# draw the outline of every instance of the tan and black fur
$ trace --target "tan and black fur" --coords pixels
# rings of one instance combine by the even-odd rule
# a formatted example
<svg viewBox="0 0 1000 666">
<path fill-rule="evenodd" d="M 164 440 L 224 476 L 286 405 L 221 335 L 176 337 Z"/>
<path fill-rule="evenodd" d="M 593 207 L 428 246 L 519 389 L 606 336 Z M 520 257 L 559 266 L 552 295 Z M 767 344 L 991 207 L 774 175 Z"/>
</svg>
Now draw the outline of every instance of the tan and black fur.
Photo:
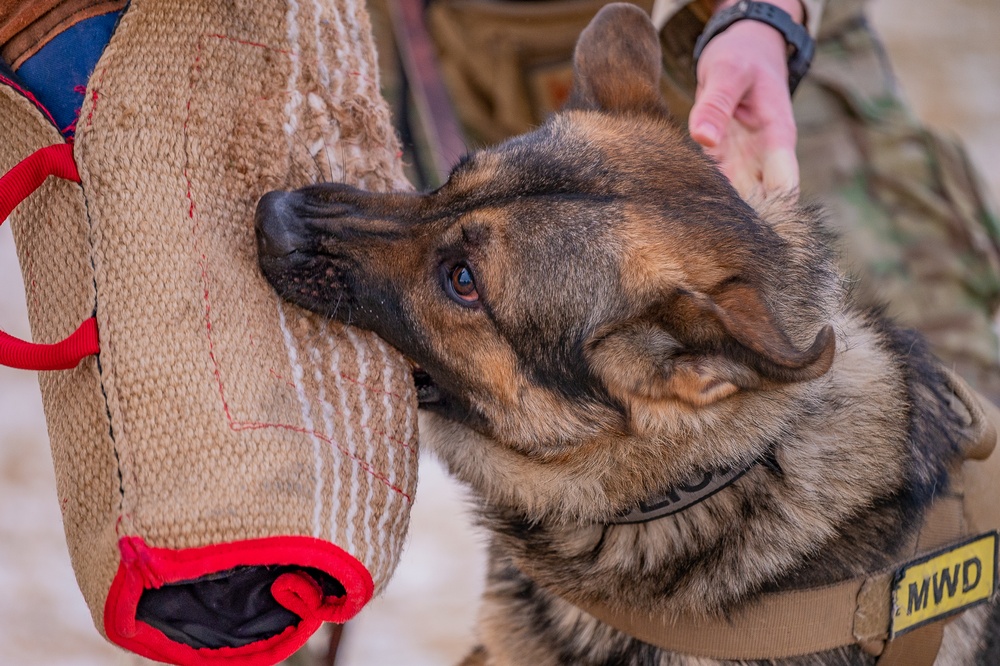
<svg viewBox="0 0 1000 666">
<path fill-rule="evenodd" d="M 764 592 L 831 582 L 882 568 L 895 560 L 934 496 L 948 486 L 948 472 L 968 435 L 951 407 L 943 373 L 917 334 L 896 327 L 878 310 L 856 305 L 835 266 L 816 211 L 782 201 L 750 207 L 671 120 L 659 94 L 659 46 L 646 16 L 630 5 L 610 5 L 599 14 L 576 46 L 574 93 L 567 107 L 536 131 L 466 157 L 443 187 L 427 194 L 373 194 L 335 183 L 265 196 L 257 212 L 262 270 L 281 295 L 311 310 L 375 331 L 422 368 L 422 438 L 478 496 L 482 523 L 491 533 L 489 578 L 479 621 L 480 646 L 467 660 L 472 664 L 715 664 L 664 652 L 598 622 L 561 597 L 602 600 L 660 612 L 727 614 Z M 608 524 L 611 518 L 707 469 L 731 468 L 756 462 L 737 483 L 681 513 L 636 525 Z M 1000 663 L 997 608 L 984 605 L 949 625 L 939 664 Z M 875 658 L 848 647 L 781 663 L 870 664 Z"/>
</svg>

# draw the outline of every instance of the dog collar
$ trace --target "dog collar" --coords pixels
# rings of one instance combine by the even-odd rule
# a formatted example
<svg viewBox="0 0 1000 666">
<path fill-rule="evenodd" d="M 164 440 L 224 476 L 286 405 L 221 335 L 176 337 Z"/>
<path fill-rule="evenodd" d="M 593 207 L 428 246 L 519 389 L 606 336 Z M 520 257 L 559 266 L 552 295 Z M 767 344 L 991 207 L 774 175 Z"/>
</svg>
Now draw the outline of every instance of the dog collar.
<svg viewBox="0 0 1000 666">
<path fill-rule="evenodd" d="M 627 513 L 618 516 L 609 521 L 610 524 L 630 524 L 647 522 L 674 514 L 701 502 L 730 485 L 741 477 L 752 467 L 758 463 L 756 461 L 747 467 L 724 470 L 712 470 L 704 472 L 701 477 L 681 484 L 647 501 L 641 503 Z"/>
</svg>

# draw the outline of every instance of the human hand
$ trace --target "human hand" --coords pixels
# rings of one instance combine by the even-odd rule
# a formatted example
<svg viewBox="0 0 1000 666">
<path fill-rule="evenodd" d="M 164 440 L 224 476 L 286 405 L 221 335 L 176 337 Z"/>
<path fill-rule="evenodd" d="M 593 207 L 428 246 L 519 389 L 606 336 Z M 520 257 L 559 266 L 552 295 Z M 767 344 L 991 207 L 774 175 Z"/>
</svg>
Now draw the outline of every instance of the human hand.
<svg viewBox="0 0 1000 666">
<path fill-rule="evenodd" d="M 721 169 L 744 198 L 782 193 L 798 193 L 799 169 L 795 153 L 796 129 L 788 86 L 787 47 L 782 35 L 769 25 L 753 20 L 744 20 L 736 23 L 709 41 L 698 62 L 696 98 L 689 119 L 691 137 L 717 160 Z M 801 20 L 801 7 L 798 0 L 791 0 L 793 13 L 796 20 Z"/>
</svg>

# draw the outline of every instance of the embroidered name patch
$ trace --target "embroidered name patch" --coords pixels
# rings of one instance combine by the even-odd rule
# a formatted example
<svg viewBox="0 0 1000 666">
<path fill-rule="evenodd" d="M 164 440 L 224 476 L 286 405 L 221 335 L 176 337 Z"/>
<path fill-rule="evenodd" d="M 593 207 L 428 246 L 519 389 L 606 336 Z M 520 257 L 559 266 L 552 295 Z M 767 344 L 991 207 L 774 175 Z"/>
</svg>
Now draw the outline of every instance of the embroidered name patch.
<svg viewBox="0 0 1000 666">
<path fill-rule="evenodd" d="M 937 620 L 985 601 L 992 595 L 996 585 L 997 532 L 990 532 L 937 552 L 905 565 L 896 576 L 893 591 L 893 613 L 890 636 L 894 637 L 927 623 Z"/>
</svg>

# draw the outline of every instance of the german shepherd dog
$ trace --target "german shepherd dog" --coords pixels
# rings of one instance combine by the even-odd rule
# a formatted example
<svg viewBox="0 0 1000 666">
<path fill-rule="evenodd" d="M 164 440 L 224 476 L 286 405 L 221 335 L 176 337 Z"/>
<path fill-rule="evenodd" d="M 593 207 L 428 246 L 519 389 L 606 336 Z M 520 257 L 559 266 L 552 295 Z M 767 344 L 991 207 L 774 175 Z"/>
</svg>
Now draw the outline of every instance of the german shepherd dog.
<svg viewBox="0 0 1000 666">
<path fill-rule="evenodd" d="M 488 580 L 471 664 L 722 664 L 656 647 L 605 624 L 569 600 L 666 615 L 726 617 L 766 594 L 831 583 L 885 568 L 903 557 L 934 497 L 949 486 L 949 475 L 971 435 L 967 417 L 954 407 L 948 378 L 916 333 L 897 328 L 878 308 L 856 304 L 835 264 L 816 212 L 786 200 L 750 207 L 671 119 L 659 93 L 660 53 L 656 33 L 642 10 L 621 4 L 606 6 L 581 36 L 574 55 L 574 87 L 567 107 L 535 131 L 463 158 L 442 187 L 428 194 L 365 192 L 339 183 L 265 195 L 256 214 L 262 271 L 281 296 L 312 311 L 377 333 L 415 362 L 423 440 L 478 497 L 481 522 L 490 532 Z M 938 664 L 999 664 L 1000 611 L 987 602 L 947 625 Z M 741 470 L 736 480 L 678 512 L 637 523 L 621 517 L 713 470 Z M 755 664 L 874 664 L 877 658 L 856 644 Z"/>
</svg>

